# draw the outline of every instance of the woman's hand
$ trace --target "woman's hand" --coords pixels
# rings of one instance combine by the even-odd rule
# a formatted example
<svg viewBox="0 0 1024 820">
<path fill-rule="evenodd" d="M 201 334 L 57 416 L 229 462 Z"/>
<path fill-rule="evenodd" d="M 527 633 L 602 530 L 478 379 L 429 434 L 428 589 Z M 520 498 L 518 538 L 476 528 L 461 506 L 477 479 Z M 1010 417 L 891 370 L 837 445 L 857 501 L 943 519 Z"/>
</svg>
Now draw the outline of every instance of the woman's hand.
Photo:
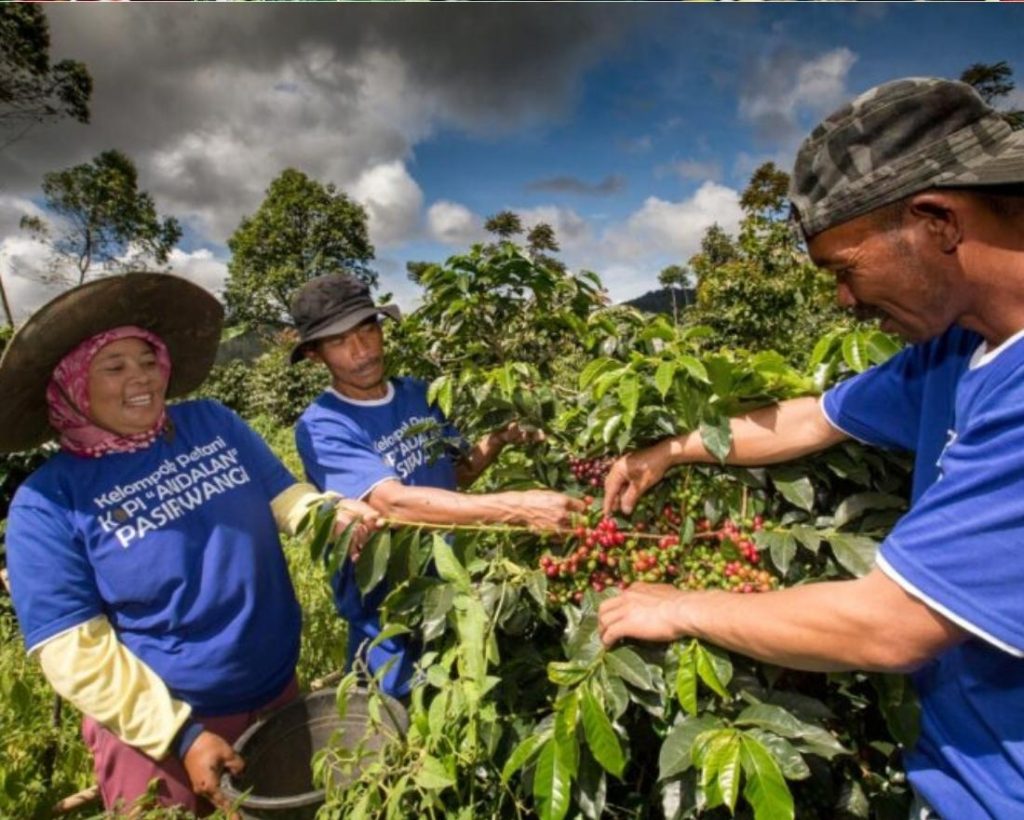
<svg viewBox="0 0 1024 820">
<path fill-rule="evenodd" d="M 182 761 L 194 792 L 210 801 L 217 807 L 226 811 L 232 817 L 238 817 L 237 813 L 231 812 L 231 803 L 220 790 L 220 781 L 225 770 L 237 777 L 244 769 L 244 761 L 224 738 L 212 732 L 203 730 L 186 752 Z"/>
<path fill-rule="evenodd" d="M 353 530 L 349 546 L 349 552 L 352 560 L 357 560 L 363 547 L 375 531 L 380 528 L 379 513 L 371 506 L 363 502 L 350 499 L 340 499 L 335 508 L 335 519 L 334 534 L 337 538 L 354 520 L 359 522 Z"/>
</svg>

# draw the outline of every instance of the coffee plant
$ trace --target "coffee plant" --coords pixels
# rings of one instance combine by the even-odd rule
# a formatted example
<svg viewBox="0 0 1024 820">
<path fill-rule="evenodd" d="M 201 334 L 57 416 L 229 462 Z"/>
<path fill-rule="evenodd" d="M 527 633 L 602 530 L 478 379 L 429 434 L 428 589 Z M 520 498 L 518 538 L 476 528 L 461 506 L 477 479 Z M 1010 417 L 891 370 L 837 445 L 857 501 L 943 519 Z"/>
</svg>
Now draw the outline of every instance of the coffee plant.
<svg viewBox="0 0 1024 820">
<path fill-rule="evenodd" d="M 617 308 L 593 311 L 574 335 L 584 360 L 568 381 L 543 376 L 538 362 L 483 360 L 436 376 L 429 394 L 473 438 L 493 420 L 514 415 L 545 431 L 545 442 L 505 456 L 483 477 L 483 489 L 553 486 L 585 499 L 591 511 L 569 532 L 541 536 L 505 526 L 439 527 L 395 522 L 361 552 L 354 574 L 365 593 L 386 581 L 389 591 L 382 608 L 385 635 L 410 634 L 423 644 L 418 678 L 409 702 L 410 729 L 404 738 L 394 738 L 344 787 L 328 784 L 327 817 L 717 817 L 904 817 L 909 797 L 899 761 L 900 749 L 915 740 L 916 705 L 903 677 L 859 673 L 823 675 L 780 669 L 691 640 L 668 646 L 627 643 L 606 650 L 596 635 L 596 609 L 603 598 L 639 580 L 756 595 L 783 586 L 861 575 L 870 569 L 877 544 L 905 508 L 908 462 L 849 442 L 801 462 L 764 469 L 695 465 L 677 468 L 648 493 L 631 516 L 600 517 L 603 477 L 613 457 L 667 436 L 697 430 L 709 451 L 722 460 L 730 449 L 728 416 L 772 401 L 815 392 L 841 376 L 887 358 L 896 346 L 876 331 L 831 334 L 810 352 L 807 368 L 796 370 L 777 354 L 706 349 L 707 332 Z M 361 753 L 351 739 L 322 753 L 320 768 L 350 765 Z M 327 550 L 326 529 L 312 540 L 315 561 Z M 328 572 L 344 559 L 344 547 L 333 550 Z"/>
</svg>

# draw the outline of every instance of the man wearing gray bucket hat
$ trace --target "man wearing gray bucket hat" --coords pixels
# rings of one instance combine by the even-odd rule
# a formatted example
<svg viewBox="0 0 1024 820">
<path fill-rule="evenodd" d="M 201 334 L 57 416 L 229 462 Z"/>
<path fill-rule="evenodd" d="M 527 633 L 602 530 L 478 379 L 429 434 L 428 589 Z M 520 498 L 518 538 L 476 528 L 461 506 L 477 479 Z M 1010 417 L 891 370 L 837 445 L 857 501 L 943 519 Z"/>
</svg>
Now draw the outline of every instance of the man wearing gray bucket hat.
<svg viewBox="0 0 1024 820">
<path fill-rule="evenodd" d="M 910 672 L 922 706 L 921 737 L 903 756 L 915 797 L 913 818 L 1014 818 L 1024 816 L 1024 567 L 1015 551 L 1024 540 L 1024 132 L 1015 132 L 967 84 L 940 79 L 909 78 L 874 87 L 828 117 L 806 138 L 796 157 L 790 191 L 794 224 L 806 240 L 812 260 L 835 275 L 839 302 L 913 343 L 886 363 L 837 385 L 821 397 L 786 401 L 733 419 L 730 464 L 772 464 L 816 452 L 849 438 L 915 454 L 911 507 L 880 546 L 873 570 L 857 580 L 813 584 L 752 596 L 680 591 L 660 585 L 640 585 L 603 604 L 599 614 L 601 636 L 608 645 L 626 637 L 665 641 L 692 635 L 772 663 L 810 670 L 860 669 Z M 606 483 L 606 507 L 627 510 L 672 464 L 714 461 L 694 433 L 625 456 L 614 464 Z"/>
<path fill-rule="evenodd" d="M 165 398 L 184 396 L 201 385 L 215 359 L 224 311 L 212 293 L 171 274 L 135 273 L 101 278 L 68 291 L 39 309 L 14 335 L 0 362 L 0 452 L 25 450 L 57 437 L 60 449 L 20 485 L 10 506 L 5 537 L 13 603 L 25 644 L 56 691 L 83 712 L 83 736 L 93 756 L 98 785 L 106 808 L 117 811 L 149 795 L 151 782 L 157 782 L 152 802 L 207 814 L 219 799 L 220 771 L 239 772 L 243 763 L 230 744 L 261 714 L 295 697 L 301 618 L 277 532 L 290 532 L 321 493 L 296 480 L 244 421 L 214 400 L 190 400 L 167 406 Z M 337 503 L 337 526 L 345 527 L 359 514 L 370 520 L 377 514 L 363 504 Z M 358 539 L 365 540 L 367 526 L 359 525 Z"/>
<path fill-rule="evenodd" d="M 304 411 L 296 426 L 297 447 L 309 481 L 322 490 L 332 490 L 346 497 L 363 500 L 388 519 L 445 524 L 505 522 L 547 531 L 569 526 L 572 514 L 583 510 L 582 502 L 556 492 L 542 490 L 480 494 L 455 492 L 469 485 L 500 453 L 506 444 L 527 442 L 532 436 L 514 424 L 483 437 L 474 447 L 458 451 L 438 446 L 442 439 L 462 441 L 437 407 L 429 405 L 426 384 L 408 377 L 388 378 L 384 370 L 382 333 L 377 314 L 398 318 L 394 306 L 375 308 L 366 285 L 348 274 L 328 274 L 309 281 L 293 296 L 292 313 L 301 337 L 292 355 L 293 362 L 306 357 L 327 367 L 333 384 Z M 387 591 L 383 583 L 363 599 L 355 581 L 353 563 L 348 561 L 332 580 L 337 610 L 349 623 L 349 662 L 380 633 L 378 609 Z M 395 636 L 369 649 L 365 659 L 371 671 L 385 670 L 381 681 L 384 692 L 401 697 L 408 693 L 417 652 L 406 636 Z"/>
</svg>

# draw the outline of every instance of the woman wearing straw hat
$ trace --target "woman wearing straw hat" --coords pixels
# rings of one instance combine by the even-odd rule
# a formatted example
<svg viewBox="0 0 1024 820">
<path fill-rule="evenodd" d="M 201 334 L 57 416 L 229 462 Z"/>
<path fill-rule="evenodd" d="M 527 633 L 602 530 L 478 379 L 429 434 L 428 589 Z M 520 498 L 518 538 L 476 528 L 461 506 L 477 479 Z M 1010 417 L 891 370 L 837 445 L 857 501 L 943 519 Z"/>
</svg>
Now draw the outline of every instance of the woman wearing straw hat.
<svg viewBox="0 0 1024 820">
<path fill-rule="evenodd" d="M 97 280 L 63 294 L 39 310 L 15 335 L 0 361 L 0 451 L 26 450 L 58 436 L 61 449 L 19 487 L 9 511 L 6 539 L 13 600 L 25 642 L 55 689 L 84 713 L 83 735 L 92 752 L 100 791 L 108 808 L 133 803 L 158 778 L 157 802 L 206 814 L 221 797 L 217 786 L 222 770 L 239 771 L 244 764 L 229 745 L 258 715 L 296 696 L 295 667 L 299 651 L 300 613 L 282 553 L 278 531 L 290 532 L 314 499 L 312 487 L 298 483 L 264 443 L 239 417 L 215 401 L 203 400 L 166 405 L 164 400 L 198 388 L 213 364 L 224 312 L 217 300 L 202 288 L 169 274 L 134 273 Z M 340 526 L 365 513 L 356 541 L 363 540 L 372 524 L 373 511 L 357 502 L 343 502 L 336 515 Z"/>
</svg>

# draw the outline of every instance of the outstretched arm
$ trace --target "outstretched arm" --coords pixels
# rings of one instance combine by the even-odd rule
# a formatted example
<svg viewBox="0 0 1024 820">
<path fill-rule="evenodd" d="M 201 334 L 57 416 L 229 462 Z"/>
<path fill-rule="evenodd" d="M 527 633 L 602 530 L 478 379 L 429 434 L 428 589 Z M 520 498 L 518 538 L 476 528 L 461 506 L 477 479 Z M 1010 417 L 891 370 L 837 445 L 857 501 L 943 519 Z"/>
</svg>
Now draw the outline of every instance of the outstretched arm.
<svg viewBox="0 0 1024 820">
<path fill-rule="evenodd" d="M 732 446 L 726 463 L 743 466 L 753 466 L 783 462 L 825 449 L 846 439 L 846 434 L 831 425 L 821 409 L 819 399 L 805 396 L 762 408 L 731 419 Z M 607 515 L 617 509 L 630 514 L 643 493 L 660 480 L 669 468 L 682 463 L 713 463 L 716 459 L 705 449 L 697 430 L 683 436 L 666 439 L 648 448 L 623 456 L 614 463 L 605 482 L 604 510 Z"/>
<path fill-rule="evenodd" d="M 602 603 L 599 612 L 599 628 L 603 642 L 608 646 L 624 638 L 669 642 L 684 637 L 695 637 L 765 662 L 809 671 L 836 671 L 854 669 L 900 673 L 914 669 L 967 637 L 963 630 L 913 596 L 877 568 L 861 579 L 818 583 L 751 595 L 739 595 L 723 591 L 687 592 L 668 585 L 634 584 L 630 589 Z"/>
<path fill-rule="evenodd" d="M 499 523 L 527 526 L 538 531 L 553 531 L 572 527 L 574 514 L 583 512 L 584 506 L 581 501 L 553 491 L 536 490 L 481 494 L 462 493 L 428 487 L 407 486 L 394 479 L 377 484 L 365 499 L 383 518 L 413 522 L 446 524 Z"/>
</svg>

